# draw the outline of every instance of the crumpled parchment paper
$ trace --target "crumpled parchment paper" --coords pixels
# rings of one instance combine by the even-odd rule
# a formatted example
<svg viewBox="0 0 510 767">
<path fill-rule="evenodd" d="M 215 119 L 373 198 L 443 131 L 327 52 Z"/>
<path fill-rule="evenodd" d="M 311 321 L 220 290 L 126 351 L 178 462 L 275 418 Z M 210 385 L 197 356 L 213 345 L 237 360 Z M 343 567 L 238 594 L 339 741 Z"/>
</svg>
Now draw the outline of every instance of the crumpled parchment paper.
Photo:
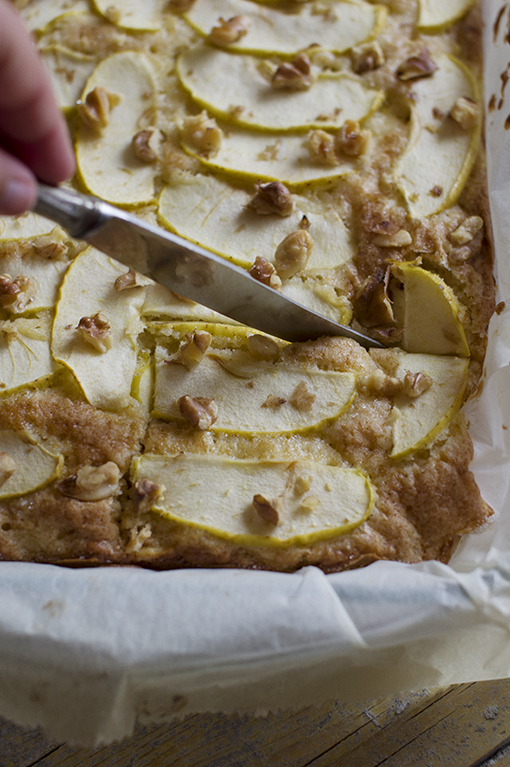
<svg viewBox="0 0 510 767">
<path fill-rule="evenodd" d="M 510 676 L 510 303 L 492 322 L 482 397 L 465 407 L 475 445 L 474 471 L 483 495 L 498 514 L 493 525 L 466 538 L 448 566 L 434 562 L 412 565 L 380 561 L 365 569 L 328 576 L 312 567 L 291 575 L 266 572 L 207 570 L 188 570 L 158 573 L 130 568 L 71 569 L 23 563 L 0 563 L 0 714 L 29 726 L 42 725 L 51 738 L 93 746 L 131 734 L 137 716 L 142 721 L 166 720 L 199 711 L 260 712 L 322 701 L 329 697 L 356 701 L 423 687 Z M 500 302 L 510 298 L 510 132 L 503 127 L 510 110 L 510 100 L 488 116 L 489 171 Z M 510 21 L 506 10 L 495 42 L 492 28 L 501 5 L 498 0 L 485 1 L 486 102 L 494 91 L 499 99 L 502 73 L 510 60 L 510 45 L 505 40 Z"/>
</svg>

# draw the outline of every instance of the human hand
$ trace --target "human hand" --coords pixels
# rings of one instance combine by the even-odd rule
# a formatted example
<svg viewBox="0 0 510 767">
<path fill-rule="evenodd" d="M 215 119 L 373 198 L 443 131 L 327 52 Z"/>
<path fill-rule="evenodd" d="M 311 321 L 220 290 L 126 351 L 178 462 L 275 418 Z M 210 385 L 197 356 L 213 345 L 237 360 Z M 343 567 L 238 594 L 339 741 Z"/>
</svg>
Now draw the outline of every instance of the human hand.
<svg viewBox="0 0 510 767">
<path fill-rule="evenodd" d="M 36 177 L 50 184 L 62 182 L 73 174 L 75 167 L 74 153 L 65 120 L 57 105 L 49 78 L 35 46 L 13 7 L 7 0 L 0 0 L 0 214 L 20 214 L 33 206 L 36 199 Z"/>
</svg>

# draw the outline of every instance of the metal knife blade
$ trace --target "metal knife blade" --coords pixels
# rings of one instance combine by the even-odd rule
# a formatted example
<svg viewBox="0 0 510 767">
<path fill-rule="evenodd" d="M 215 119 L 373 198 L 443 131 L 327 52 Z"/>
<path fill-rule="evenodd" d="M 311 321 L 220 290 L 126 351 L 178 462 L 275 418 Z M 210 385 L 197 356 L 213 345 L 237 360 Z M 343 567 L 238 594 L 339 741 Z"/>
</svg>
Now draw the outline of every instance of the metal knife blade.
<svg viewBox="0 0 510 767">
<path fill-rule="evenodd" d="M 40 184 L 38 198 L 34 211 L 58 223 L 75 238 L 84 240 L 122 263 L 134 268 L 181 295 L 248 326 L 289 341 L 303 341 L 327 335 L 344 336 L 355 340 L 363 346 L 384 348 L 383 344 L 324 317 L 288 298 L 251 277 L 245 270 L 210 252 L 166 230 L 149 225 L 137 217 L 96 198 L 63 188 L 55 188 Z"/>
</svg>

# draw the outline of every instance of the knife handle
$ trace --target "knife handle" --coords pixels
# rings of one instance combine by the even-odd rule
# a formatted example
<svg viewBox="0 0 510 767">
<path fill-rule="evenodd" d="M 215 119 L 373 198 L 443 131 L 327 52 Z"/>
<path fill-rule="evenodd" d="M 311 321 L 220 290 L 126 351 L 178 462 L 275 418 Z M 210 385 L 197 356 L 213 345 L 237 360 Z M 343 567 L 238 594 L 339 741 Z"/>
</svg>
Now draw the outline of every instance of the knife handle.
<svg viewBox="0 0 510 767">
<path fill-rule="evenodd" d="M 38 214 L 50 219 L 60 225 L 74 238 L 82 239 L 101 222 L 102 216 L 99 201 L 69 189 L 60 187 L 58 188 L 39 183 L 38 188 L 38 198 L 33 210 Z"/>
</svg>

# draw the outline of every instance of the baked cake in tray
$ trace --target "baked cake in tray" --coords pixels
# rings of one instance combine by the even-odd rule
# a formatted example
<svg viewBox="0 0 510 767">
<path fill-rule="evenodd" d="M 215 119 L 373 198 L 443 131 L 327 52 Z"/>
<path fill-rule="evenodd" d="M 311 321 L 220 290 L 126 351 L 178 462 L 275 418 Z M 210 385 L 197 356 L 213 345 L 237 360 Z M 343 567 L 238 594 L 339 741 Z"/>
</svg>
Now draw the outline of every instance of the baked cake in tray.
<svg viewBox="0 0 510 767">
<path fill-rule="evenodd" d="M 249 270 L 252 277 L 330 317 L 383 341 L 387 348 L 367 351 L 353 341 L 333 337 L 293 345 L 246 328 L 144 278 L 142 262 L 131 254 L 123 266 L 33 214 L 0 221 L 0 558 L 67 564 L 138 564 L 151 567 L 220 566 L 292 570 L 312 563 L 328 573 L 385 559 L 413 562 L 434 558 L 447 562 L 461 536 L 486 523 L 492 512 L 482 499 L 469 468 L 472 446 L 461 407 L 476 392 L 482 370 L 488 323 L 495 304 L 481 128 L 479 9 L 465 0 L 309 1 L 189 0 L 138 3 L 127 0 L 34 0 L 15 4 L 36 38 L 75 138 L 79 171 L 73 185 L 182 235 Z"/>
</svg>

